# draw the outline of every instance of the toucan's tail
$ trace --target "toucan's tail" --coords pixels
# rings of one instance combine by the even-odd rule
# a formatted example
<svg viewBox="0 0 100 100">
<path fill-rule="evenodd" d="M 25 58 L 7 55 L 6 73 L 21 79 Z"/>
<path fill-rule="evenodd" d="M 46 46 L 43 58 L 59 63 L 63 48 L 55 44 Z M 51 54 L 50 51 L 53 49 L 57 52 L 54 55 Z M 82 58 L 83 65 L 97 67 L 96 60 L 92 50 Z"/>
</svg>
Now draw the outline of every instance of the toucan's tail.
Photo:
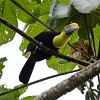
<svg viewBox="0 0 100 100">
<path fill-rule="evenodd" d="M 29 80 L 31 75 L 36 62 L 37 61 L 33 61 L 32 62 L 31 57 L 29 57 L 22 69 L 20 73 L 19 78 L 20 82 L 24 83 L 22 84 L 27 84 Z"/>
</svg>

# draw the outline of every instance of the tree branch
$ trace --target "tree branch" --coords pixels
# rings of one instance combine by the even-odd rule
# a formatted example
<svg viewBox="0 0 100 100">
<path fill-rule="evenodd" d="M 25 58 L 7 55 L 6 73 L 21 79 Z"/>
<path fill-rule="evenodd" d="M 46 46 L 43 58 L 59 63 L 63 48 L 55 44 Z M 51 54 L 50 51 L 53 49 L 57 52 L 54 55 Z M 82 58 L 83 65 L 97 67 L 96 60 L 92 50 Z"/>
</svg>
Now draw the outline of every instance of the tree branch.
<svg viewBox="0 0 100 100">
<path fill-rule="evenodd" d="M 94 63 L 83 69 L 79 72 L 78 72 L 67 79 L 65 80 L 53 87 L 48 90 L 47 90 L 41 94 L 34 98 L 34 100 L 55 100 L 62 96 L 63 95 L 71 91 L 77 87 L 81 85 L 89 79 L 93 78 L 95 76 L 100 73 L 100 60 L 98 61 L 97 61 Z"/>
<path fill-rule="evenodd" d="M 34 39 L 33 39 L 24 32 L 13 25 L 1 17 L 0 18 L 0 22 L 2 22 L 2 23 L 10 28 L 15 31 L 23 37 L 25 38 L 32 43 L 37 46 L 42 50 L 45 52 L 50 54 L 51 55 L 55 55 L 53 56 L 59 57 L 66 60 L 76 63 L 86 66 L 90 64 L 90 63 L 86 61 L 80 60 L 79 59 L 68 56 L 66 56 L 55 51 L 50 49 L 51 48 L 47 48 L 47 47 L 43 45 L 41 47 L 41 43 L 40 43 Z"/>
<path fill-rule="evenodd" d="M 64 73 L 58 74 L 57 74 L 43 78 L 29 83 L 27 84 L 25 84 L 16 88 L 10 90 L 0 93 L 0 96 L 2 96 L 15 91 L 26 87 L 40 82 L 50 79 L 56 77 L 68 74 L 82 70 L 80 69 L 76 69 L 78 70 L 69 71 Z"/>
</svg>

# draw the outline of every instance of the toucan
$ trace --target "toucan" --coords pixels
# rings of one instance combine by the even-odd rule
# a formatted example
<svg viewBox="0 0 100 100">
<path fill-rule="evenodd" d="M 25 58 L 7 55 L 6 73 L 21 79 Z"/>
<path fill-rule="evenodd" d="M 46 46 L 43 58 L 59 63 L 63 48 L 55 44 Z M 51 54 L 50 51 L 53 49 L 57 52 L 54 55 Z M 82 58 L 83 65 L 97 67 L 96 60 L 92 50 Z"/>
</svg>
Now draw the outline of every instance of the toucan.
<svg viewBox="0 0 100 100">
<path fill-rule="evenodd" d="M 74 31 L 79 28 L 77 23 L 74 23 L 70 24 L 66 26 L 62 29 L 62 32 L 58 32 L 48 31 L 42 32 L 35 37 L 33 38 L 36 40 L 41 43 L 45 46 L 49 48 L 58 52 L 58 49 L 65 45 L 70 39 L 71 36 Z M 26 52 L 30 52 L 30 55 L 28 59 L 24 65 L 20 73 L 19 78 L 20 82 L 24 83 L 22 84 L 27 84 L 30 78 L 34 67 L 36 62 L 46 59 L 48 59 L 53 55 L 50 55 L 50 54 L 43 51 L 39 48 L 33 44 L 32 43 L 28 43 L 30 44 L 27 46 Z"/>
</svg>

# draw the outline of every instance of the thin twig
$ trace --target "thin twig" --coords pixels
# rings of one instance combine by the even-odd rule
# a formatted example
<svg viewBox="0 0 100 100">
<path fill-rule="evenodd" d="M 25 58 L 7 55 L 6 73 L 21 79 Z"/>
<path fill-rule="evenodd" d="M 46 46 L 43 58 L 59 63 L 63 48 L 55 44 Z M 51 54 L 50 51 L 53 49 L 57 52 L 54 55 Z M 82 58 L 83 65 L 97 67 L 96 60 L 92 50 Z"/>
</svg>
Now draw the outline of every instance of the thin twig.
<svg viewBox="0 0 100 100">
<path fill-rule="evenodd" d="M 15 1 L 17 0 L 9 0 L 13 3 L 25 12 L 31 16 L 31 17 L 35 19 L 43 25 L 50 30 L 54 32 L 54 30 L 53 30 L 45 24 L 34 15 L 32 14 L 24 8 L 17 2 Z"/>
<path fill-rule="evenodd" d="M 13 25 L 1 17 L 0 18 L 0 22 L 2 22 L 2 23 L 10 28 L 15 31 L 19 34 L 25 38 L 29 41 L 36 46 L 37 46 L 42 50 L 47 53 L 51 55 L 53 55 L 57 57 L 59 57 L 66 60 L 76 63 L 80 64 L 84 66 L 86 66 L 90 64 L 89 62 L 85 61 L 75 58 L 68 56 L 62 54 L 50 49 L 51 48 L 47 48 L 47 47 L 43 45 L 41 47 L 41 43 L 40 43 L 34 39 L 33 39 L 24 32 Z"/>
<path fill-rule="evenodd" d="M 75 47 L 68 42 L 67 44 L 76 51 L 78 51 Z"/>
<path fill-rule="evenodd" d="M 76 69 L 78 70 L 69 71 L 64 73 L 52 75 L 52 76 L 47 77 L 34 81 L 29 83 L 16 88 L 6 91 L 2 93 L 0 93 L 0 96 L 5 95 L 7 94 L 15 91 L 26 87 L 40 82 L 50 79 L 56 77 L 67 74 L 79 71 L 82 69 Z"/>
</svg>

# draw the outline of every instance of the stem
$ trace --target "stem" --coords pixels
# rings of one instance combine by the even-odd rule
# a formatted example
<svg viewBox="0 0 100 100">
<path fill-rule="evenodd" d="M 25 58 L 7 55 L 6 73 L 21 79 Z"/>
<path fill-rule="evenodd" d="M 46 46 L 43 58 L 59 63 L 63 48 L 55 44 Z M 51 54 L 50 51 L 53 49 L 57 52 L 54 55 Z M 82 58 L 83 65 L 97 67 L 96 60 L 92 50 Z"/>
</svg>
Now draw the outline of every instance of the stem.
<svg viewBox="0 0 100 100">
<path fill-rule="evenodd" d="M 15 91 L 26 87 L 40 82 L 50 79 L 56 77 L 67 74 L 79 71 L 82 69 L 76 69 L 78 70 L 69 71 L 64 73 L 52 75 L 52 76 L 47 77 L 34 81 L 27 84 L 21 86 L 7 91 L 0 93 L 0 96 L 10 93 Z"/>
<path fill-rule="evenodd" d="M 90 35 L 90 33 L 87 21 L 86 15 L 84 15 L 84 17 L 86 25 L 86 29 L 87 31 L 89 44 L 92 49 L 91 43 L 90 36 L 89 33 Z"/>
<path fill-rule="evenodd" d="M 77 59 L 78 58 L 75 58 L 61 54 L 55 51 L 50 49 L 51 48 L 47 48 L 47 47 L 43 45 L 41 47 L 41 43 L 40 43 L 34 39 L 33 39 L 24 32 L 13 25 L 7 21 L 5 20 L 1 17 L 0 18 L 0 22 L 2 22 L 2 23 L 10 28 L 15 31 L 19 34 L 25 38 L 29 41 L 36 46 L 37 46 L 42 50 L 47 53 L 51 55 L 53 55 L 57 57 L 59 57 L 72 62 L 80 64 L 84 66 L 86 66 L 90 64 L 89 62 Z"/>
<path fill-rule="evenodd" d="M 9 0 L 12 2 L 21 9 L 28 14 L 33 18 L 34 18 L 43 25 L 50 30 L 54 32 L 54 30 L 53 30 L 41 21 L 34 15 L 29 12 L 24 8 L 17 2 L 15 1 L 17 0 Z"/>
<path fill-rule="evenodd" d="M 95 58 L 96 56 L 96 49 L 95 44 L 94 33 L 92 29 L 91 35 L 93 43 L 94 53 Z"/>
<path fill-rule="evenodd" d="M 89 44 L 94 56 L 95 56 L 95 52 L 94 53 L 92 48 L 92 44 L 91 44 L 91 38 L 90 38 L 90 28 L 91 28 L 91 16 L 88 14 L 90 20 L 90 25 L 88 24 L 88 21 L 86 15 L 84 15 L 85 23 L 86 23 L 86 30 L 87 30 L 88 40 L 89 41 Z M 93 34 L 91 33 L 91 37 L 92 37 Z M 94 49 L 96 49 L 94 48 Z M 90 27 L 89 26 L 90 26 Z M 92 40 L 93 40 L 93 39 Z M 94 41 L 93 41 L 94 42 Z"/>
<path fill-rule="evenodd" d="M 75 47 L 68 42 L 67 44 L 76 51 L 78 51 Z"/>
</svg>

